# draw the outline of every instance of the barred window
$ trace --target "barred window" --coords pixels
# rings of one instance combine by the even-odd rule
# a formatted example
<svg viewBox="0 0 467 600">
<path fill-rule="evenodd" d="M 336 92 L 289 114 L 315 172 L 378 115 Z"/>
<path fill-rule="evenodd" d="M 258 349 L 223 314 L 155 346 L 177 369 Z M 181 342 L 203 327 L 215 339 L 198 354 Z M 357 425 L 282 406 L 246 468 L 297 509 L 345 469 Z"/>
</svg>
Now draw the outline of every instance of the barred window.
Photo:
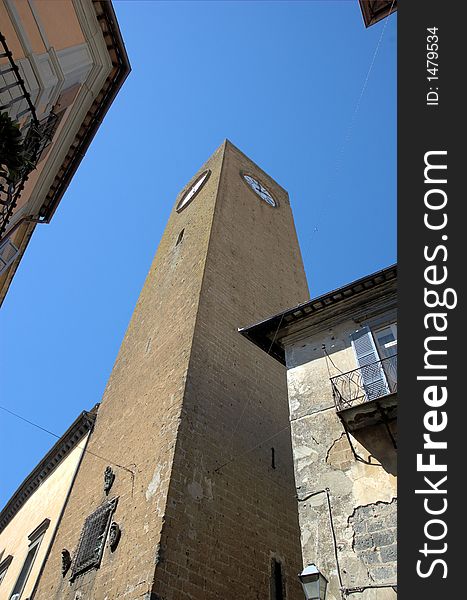
<svg viewBox="0 0 467 600">
<path fill-rule="evenodd" d="M 13 555 L 8 555 L 5 559 L 0 562 L 0 584 L 1 584 L 13 559 Z M 0 556 L 0 560 L 3 556 L 3 552 Z"/>
<path fill-rule="evenodd" d="M 78 575 L 91 568 L 98 568 L 100 564 L 111 517 L 116 507 L 117 499 L 115 498 L 101 505 L 96 511 L 86 518 L 72 565 L 71 576 L 72 581 Z"/>
</svg>

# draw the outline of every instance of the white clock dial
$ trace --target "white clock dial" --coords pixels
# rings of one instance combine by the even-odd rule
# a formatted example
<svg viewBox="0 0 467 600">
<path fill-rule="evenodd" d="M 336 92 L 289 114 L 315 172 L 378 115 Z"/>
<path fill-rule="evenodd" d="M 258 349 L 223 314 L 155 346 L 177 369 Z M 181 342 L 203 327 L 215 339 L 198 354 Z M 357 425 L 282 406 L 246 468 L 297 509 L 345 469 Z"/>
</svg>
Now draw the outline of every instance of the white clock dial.
<svg viewBox="0 0 467 600">
<path fill-rule="evenodd" d="M 210 174 L 210 170 L 206 170 L 201 174 L 195 182 L 182 197 L 177 206 L 176 210 L 179 212 L 185 208 L 194 198 L 201 189 L 206 182 Z"/>
<path fill-rule="evenodd" d="M 244 174 L 243 173 L 242 177 L 255 193 L 263 200 L 271 206 L 276 207 L 277 203 L 271 194 L 260 182 L 250 175 Z"/>
</svg>

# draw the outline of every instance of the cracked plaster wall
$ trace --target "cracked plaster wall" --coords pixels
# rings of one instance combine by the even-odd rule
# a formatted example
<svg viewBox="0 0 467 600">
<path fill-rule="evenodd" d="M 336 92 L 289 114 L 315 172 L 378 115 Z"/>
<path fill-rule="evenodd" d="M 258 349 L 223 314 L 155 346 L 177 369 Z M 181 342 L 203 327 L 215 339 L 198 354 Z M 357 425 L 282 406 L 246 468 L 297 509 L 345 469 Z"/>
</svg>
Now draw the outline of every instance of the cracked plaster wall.
<svg viewBox="0 0 467 600">
<path fill-rule="evenodd" d="M 303 559 L 304 565 L 315 562 L 329 580 L 328 600 L 337 600 L 341 598 L 327 496 L 324 490 L 328 487 L 337 548 L 337 555 L 344 589 L 393 583 L 396 579 L 396 451 L 384 424 L 379 424 L 361 429 L 353 435 L 347 434 L 336 412 L 329 378 L 341 372 L 347 372 L 357 367 L 348 335 L 358 327 L 354 321 L 349 320 L 323 332 L 302 336 L 285 344 L 288 370 L 289 401 L 292 425 L 292 437 Z M 395 590 L 390 588 L 370 589 L 348 596 L 356 600 L 389 600 L 396 596 Z M 330 357 L 324 356 L 323 343 Z M 390 429 L 396 437 L 395 423 Z M 358 457 L 354 455 L 350 441 Z"/>
</svg>

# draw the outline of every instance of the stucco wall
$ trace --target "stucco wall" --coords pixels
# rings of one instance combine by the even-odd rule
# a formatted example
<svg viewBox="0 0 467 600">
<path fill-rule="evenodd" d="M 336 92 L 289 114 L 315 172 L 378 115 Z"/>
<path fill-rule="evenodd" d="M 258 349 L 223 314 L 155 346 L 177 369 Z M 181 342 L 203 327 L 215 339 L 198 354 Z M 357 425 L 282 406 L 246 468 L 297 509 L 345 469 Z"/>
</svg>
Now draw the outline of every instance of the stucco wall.
<svg viewBox="0 0 467 600">
<path fill-rule="evenodd" d="M 351 434 L 346 431 L 335 409 L 330 378 L 358 367 L 350 341 L 350 334 L 360 326 L 354 320 L 349 319 L 342 322 L 294 335 L 285 340 L 293 450 L 304 565 L 315 562 L 330 582 L 328 600 L 337 600 L 341 598 L 338 568 L 339 564 L 343 588 L 352 588 L 376 585 L 388 585 L 396 582 L 396 449 L 385 424 L 379 424 L 365 427 Z M 368 589 L 360 593 L 351 594 L 351 599 L 384 600 L 396 597 L 392 587 Z M 390 423 L 391 435 L 396 436 L 396 424 Z"/>
<path fill-rule="evenodd" d="M 36 580 L 45 557 L 84 448 L 86 443 L 87 435 L 42 483 L 39 487 L 0 534 L 0 554 L 3 550 L 2 560 L 12 554 L 13 559 L 3 580 L 0 585 L 0 600 L 8 600 L 22 567 L 29 549 L 29 543 L 28 536 L 47 518 L 51 520 L 42 540 L 21 598 L 27 599 L 32 592 Z"/>
</svg>

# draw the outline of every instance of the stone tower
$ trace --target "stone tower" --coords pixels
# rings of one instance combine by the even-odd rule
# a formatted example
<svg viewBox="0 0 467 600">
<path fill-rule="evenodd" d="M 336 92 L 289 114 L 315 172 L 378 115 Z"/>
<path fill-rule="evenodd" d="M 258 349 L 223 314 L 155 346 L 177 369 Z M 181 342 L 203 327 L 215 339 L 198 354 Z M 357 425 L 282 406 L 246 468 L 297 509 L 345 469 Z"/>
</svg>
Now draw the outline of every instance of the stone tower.
<svg viewBox="0 0 467 600">
<path fill-rule="evenodd" d="M 68 599 L 114 600 L 118 599 L 203 600 L 238 598 L 245 600 L 302 600 L 297 577 L 302 566 L 290 439 L 285 368 L 238 334 L 238 328 L 308 299 L 308 290 L 287 192 L 229 142 L 225 141 L 178 196 L 118 355 L 99 410 L 97 420 L 36 593 L 35 600 Z M 69 550 L 73 564 L 62 563 L 62 549 Z"/>
</svg>

